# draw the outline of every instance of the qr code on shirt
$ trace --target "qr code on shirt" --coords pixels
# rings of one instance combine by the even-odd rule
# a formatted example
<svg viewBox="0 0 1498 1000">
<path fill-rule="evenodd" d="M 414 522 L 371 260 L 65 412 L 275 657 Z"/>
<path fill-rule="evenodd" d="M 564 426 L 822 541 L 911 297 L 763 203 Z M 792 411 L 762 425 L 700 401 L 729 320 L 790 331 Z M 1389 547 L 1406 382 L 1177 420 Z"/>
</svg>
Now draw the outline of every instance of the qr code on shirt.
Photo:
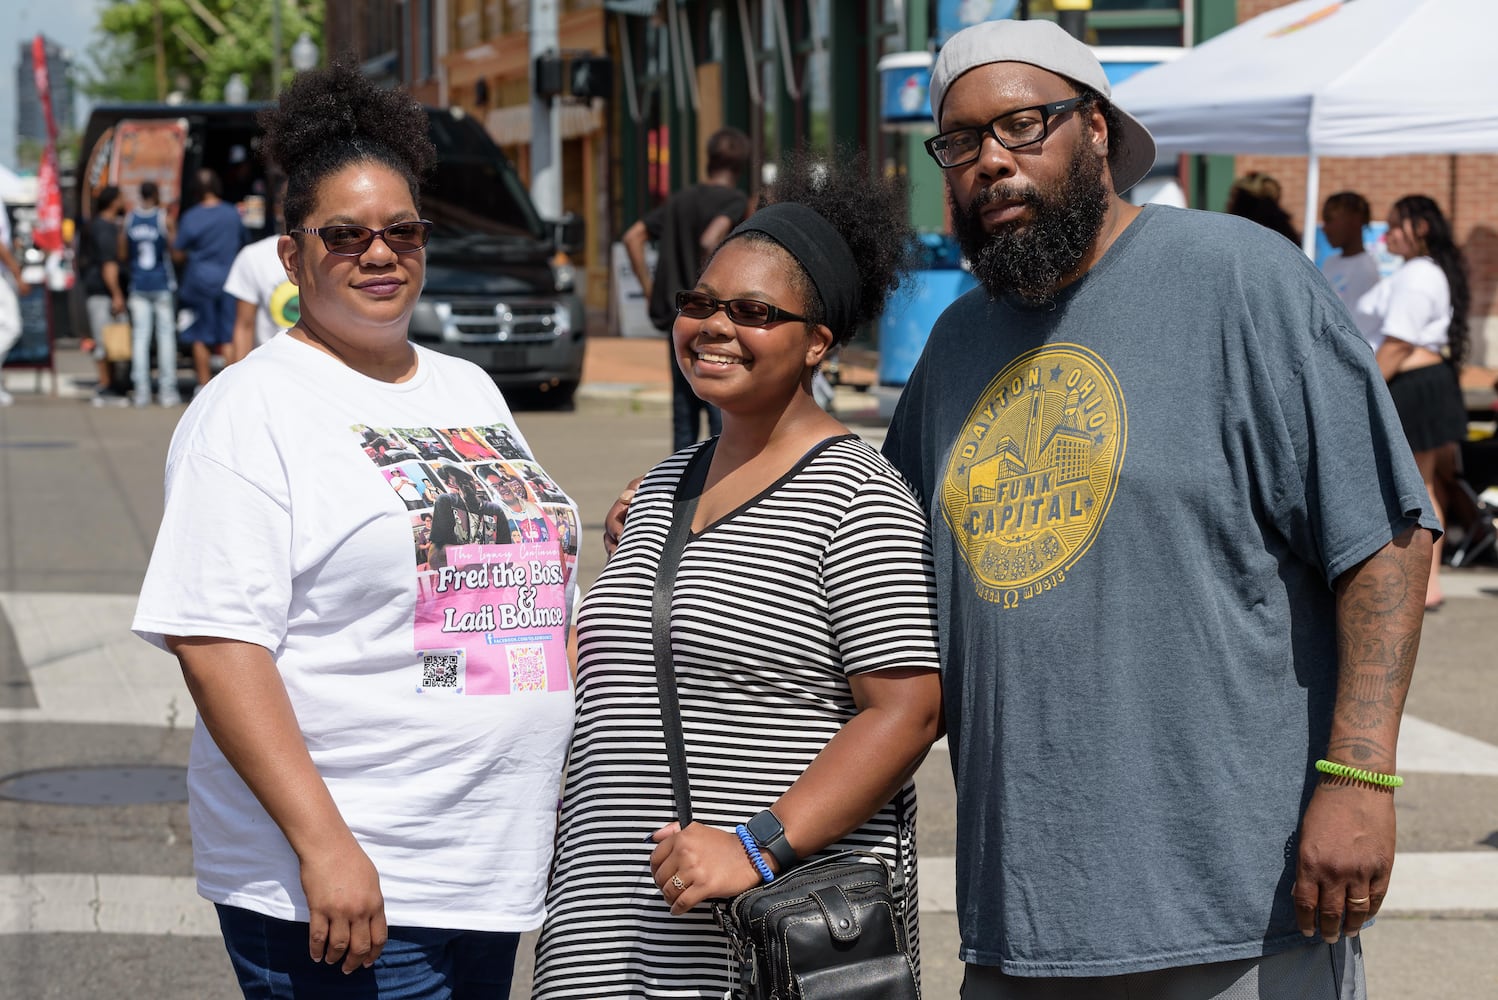
<svg viewBox="0 0 1498 1000">
<path fill-rule="evenodd" d="M 422 676 L 419 690 L 442 690 L 461 693 L 463 686 L 463 678 L 465 662 L 465 651 L 461 649 L 422 651 Z"/>
<path fill-rule="evenodd" d="M 511 676 L 511 691 L 516 692 L 541 692 L 547 690 L 546 660 L 544 647 L 538 643 L 533 644 L 513 644 L 506 646 Z"/>
</svg>

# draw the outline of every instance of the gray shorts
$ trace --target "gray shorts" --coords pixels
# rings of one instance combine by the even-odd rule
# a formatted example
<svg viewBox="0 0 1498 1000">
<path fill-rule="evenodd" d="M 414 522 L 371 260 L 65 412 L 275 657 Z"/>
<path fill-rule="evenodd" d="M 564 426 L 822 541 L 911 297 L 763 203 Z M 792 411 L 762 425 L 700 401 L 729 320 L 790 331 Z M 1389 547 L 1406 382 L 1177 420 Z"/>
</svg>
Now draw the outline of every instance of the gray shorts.
<svg viewBox="0 0 1498 1000">
<path fill-rule="evenodd" d="M 91 335 L 95 343 L 93 357 L 97 360 L 104 360 L 103 327 L 115 319 L 111 306 L 111 296 L 107 295 L 89 295 L 86 299 L 86 308 Z"/>
<path fill-rule="evenodd" d="M 1360 938 L 1343 938 L 1333 945 L 1317 943 L 1266 957 L 1214 963 L 1117 976 L 1070 978 L 1033 978 L 1006 976 L 993 966 L 966 965 L 961 1000 L 1204 1000 L 1368 1000 Z"/>
</svg>

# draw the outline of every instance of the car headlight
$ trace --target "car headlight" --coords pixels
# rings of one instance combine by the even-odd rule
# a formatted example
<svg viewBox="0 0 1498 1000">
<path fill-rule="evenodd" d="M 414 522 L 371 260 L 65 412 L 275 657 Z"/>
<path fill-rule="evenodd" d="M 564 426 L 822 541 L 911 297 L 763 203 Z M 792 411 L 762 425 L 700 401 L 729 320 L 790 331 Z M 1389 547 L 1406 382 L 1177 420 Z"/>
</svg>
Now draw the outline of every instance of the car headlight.
<svg viewBox="0 0 1498 1000">
<path fill-rule="evenodd" d="M 552 262 L 551 267 L 555 292 L 570 292 L 575 288 L 576 280 L 576 267 L 569 262 Z"/>
</svg>

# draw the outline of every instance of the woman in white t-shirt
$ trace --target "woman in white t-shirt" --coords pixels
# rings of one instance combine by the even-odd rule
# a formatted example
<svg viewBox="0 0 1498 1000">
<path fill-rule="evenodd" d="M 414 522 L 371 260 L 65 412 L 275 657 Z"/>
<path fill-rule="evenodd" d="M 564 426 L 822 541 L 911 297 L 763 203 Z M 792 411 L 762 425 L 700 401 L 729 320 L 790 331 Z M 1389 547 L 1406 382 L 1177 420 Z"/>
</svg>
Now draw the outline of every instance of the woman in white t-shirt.
<svg viewBox="0 0 1498 1000">
<path fill-rule="evenodd" d="M 419 216 L 418 179 L 434 160 L 425 110 L 403 92 L 378 89 L 351 64 L 301 74 L 263 119 L 266 154 L 289 174 L 280 261 L 301 296 L 298 322 L 214 379 L 183 415 L 168 455 L 166 509 L 133 626 L 137 633 L 177 655 L 199 713 L 189 768 L 189 812 L 199 893 L 216 904 L 226 946 L 246 997 L 507 997 L 519 934 L 541 923 L 563 759 L 571 732 L 573 703 L 566 647 L 575 555 L 559 545 L 472 536 L 445 547 L 443 566 L 432 568 L 412 545 L 438 498 L 388 482 L 372 440 L 409 441 L 459 434 L 477 441 L 508 439 L 535 461 L 492 379 L 474 365 L 410 344 L 407 329 L 424 281 L 429 224 Z M 411 455 L 402 470 L 405 481 L 436 482 L 434 462 Z M 468 457 L 445 470 L 474 479 Z M 499 459 L 487 446 L 472 461 Z M 565 496 L 552 508 L 576 514 Z"/>
<path fill-rule="evenodd" d="M 1413 194 L 1397 201 L 1389 211 L 1386 243 L 1390 252 L 1404 258 L 1402 266 L 1359 299 L 1356 308 L 1360 324 L 1375 330 L 1380 338 L 1376 355 L 1438 517 L 1444 519 L 1447 499 L 1443 471 L 1456 469 L 1458 442 L 1466 437 L 1466 416 L 1458 376 L 1468 345 L 1469 289 L 1462 252 L 1454 245 L 1449 224 L 1432 198 Z M 1439 574 L 1443 542 L 1436 540 L 1426 599 L 1427 610 L 1438 609 L 1443 602 Z"/>
</svg>

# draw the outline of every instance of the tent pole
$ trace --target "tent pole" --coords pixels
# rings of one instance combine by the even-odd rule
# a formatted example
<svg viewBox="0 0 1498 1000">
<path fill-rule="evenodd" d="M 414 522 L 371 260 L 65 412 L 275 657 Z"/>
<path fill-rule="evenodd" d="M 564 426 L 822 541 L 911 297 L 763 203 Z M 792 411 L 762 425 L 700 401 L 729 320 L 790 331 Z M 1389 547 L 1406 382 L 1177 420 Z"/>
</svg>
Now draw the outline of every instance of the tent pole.
<svg viewBox="0 0 1498 1000">
<path fill-rule="evenodd" d="M 1305 208 L 1303 219 L 1303 248 L 1308 257 L 1315 259 L 1317 223 L 1319 215 L 1319 156 L 1313 152 L 1308 155 L 1307 164 Z"/>
</svg>

